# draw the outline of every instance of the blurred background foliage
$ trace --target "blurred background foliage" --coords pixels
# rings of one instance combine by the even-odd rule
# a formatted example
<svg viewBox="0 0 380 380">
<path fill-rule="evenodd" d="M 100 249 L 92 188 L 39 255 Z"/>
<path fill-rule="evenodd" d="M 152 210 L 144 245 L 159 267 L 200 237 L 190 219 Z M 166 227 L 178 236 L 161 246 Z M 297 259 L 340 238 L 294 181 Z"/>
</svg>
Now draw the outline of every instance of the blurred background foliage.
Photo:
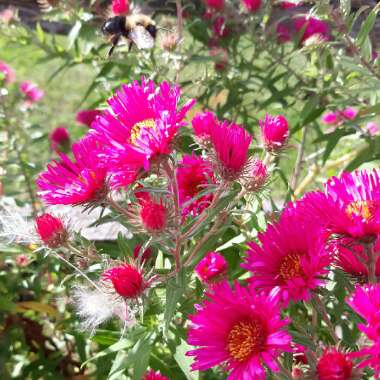
<svg viewBox="0 0 380 380">
<path fill-rule="evenodd" d="M 106 100 L 119 85 L 145 76 L 160 81 L 178 82 L 186 99 L 195 97 L 198 102 L 194 110 L 211 109 L 220 117 L 242 123 L 258 140 L 259 122 L 267 114 L 285 114 L 291 128 L 290 148 L 276 159 L 276 168 L 267 197 L 272 212 L 284 202 L 320 185 L 328 176 L 363 166 L 377 165 L 380 157 L 380 136 L 367 130 L 367 122 L 376 121 L 380 108 L 380 61 L 377 57 L 378 6 L 374 3 L 313 1 L 298 8 L 284 9 L 276 2 L 264 2 L 258 12 L 245 12 L 237 0 L 227 2 L 234 12 L 225 15 L 229 35 L 217 38 L 203 2 L 182 0 L 184 24 L 178 24 L 176 2 L 154 2 L 155 20 L 160 29 L 155 48 L 150 51 L 128 50 L 127 46 L 118 47 L 110 60 L 106 58 L 109 45 L 101 35 L 100 30 L 108 2 L 57 1 L 49 12 L 26 15 L 21 10 L 30 7 L 37 9 L 33 1 L 0 3 L 2 12 L 12 4 L 15 18 L 0 25 L 0 60 L 12 65 L 18 79 L 1 94 L 1 178 L 3 198 L 14 199 L 16 206 L 25 207 L 26 216 L 43 208 L 35 196 L 34 178 L 54 155 L 47 136 L 56 126 L 67 126 L 73 142 L 87 131 L 74 120 L 79 109 L 106 108 Z M 1 244 L 0 276 L 0 379 L 140 379 L 148 364 L 173 379 L 221 379 L 224 375 L 216 371 L 201 375 L 189 372 L 183 317 L 192 311 L 194 301 L 187 290 L 189 278 L 184 274 L 165 289 L 158 289 L 144 314 L 143 325 L 119 341 L 119 325 L 113 321 L 93 336 L 80 332 L 67 298 L 67 293 L 74 276 L 69 268 L 52 259 L 47 260 L 34 246 L 26 244 Z M 294 16 L 298 12 L 312 14 L 328 23 L 332 37 L 328 40 L 316 39 L 303 43 L 299 32 L 289 43 L 279 43 L 275 25 Z M 240 275 L 239 262 L 244 249 L 236 228 L 229 228 L 203 249 L 219 247 L 228 259 L 233 279 Z M 46 92 L 39 103 L 28 109 L 22 109 L 18 83 L 25 79 L 31 80 Z M 120 237 L 115 241 L 98 242 L 96 247 L 112 257 L 129 256 L 136 241 Z M 341 110 L 353 106 L 358 112 L 356 118 L 328 126 L 320 121 L 326 111 Z M 247 228 L 257 231 L 264 228 L 267 217 L 258 200 Z M 354 343 L 354 320 L 342 322 L 346 342 Z M 331 313 L 339 320 L 344 303 L 344 291 L 335 288 L 338 303 Z M 167 332 L 156 329 L 160 318 L 168 319 Z M 190 138 L 183 136 L 183 150 L 189 151 Z M 58 25 L 68 34 L 55 34 L 52 25 Z M 203 292 L 200 285 L 191 280 L 198 296 Z M 175 304 L 182 297 L 186 300 L 176 312 Z M 175 300 L 163 310 L 161 300 Z M 176 44 L 168 37 L 174 32 Z"/>
</svg>

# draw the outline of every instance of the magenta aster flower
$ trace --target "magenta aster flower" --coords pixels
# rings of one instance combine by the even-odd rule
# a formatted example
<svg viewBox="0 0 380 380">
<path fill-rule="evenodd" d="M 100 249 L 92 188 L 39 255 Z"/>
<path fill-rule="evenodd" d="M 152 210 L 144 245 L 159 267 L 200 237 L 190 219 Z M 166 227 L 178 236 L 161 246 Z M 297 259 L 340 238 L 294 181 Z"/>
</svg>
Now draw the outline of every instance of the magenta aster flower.
<svg viewBox="0 0 380 380">
<path fill-rule="evenodd" d="M 241 0 L 241 2 L 247 11 L 252 12 L 256 12 L 261 6 L 261 0 Z"/>
<path fill-rule="evenodd" d="M 49 135 L 49 138 L 51 146 L 51 149 L 57 152 L 66 152 L 70 150 L 71 145 L 71 141 L 69 133 L 67 129 L 63 126 L 55 128 Z"/>
<path fill-rule="evenodd" d="M 35 218 L 35 229 L 43 243 L 47 246 L 51 248 L 55 248 L 61 246 L 66 242 L 68 237 L 68 233 L 62 221 L 58 218 L 48 213 L 45 213 Z"/>
<path fill-rule="evenodd" d="M 350 357 L 357 359 L 361 359 L 361 361 L 357 367 L 360 368 L 364 368 L 369 367 L 373 369 L 375 375 L 375 379 L 380 379 L 380 342 L 377 342 L 372 345 L 364 347 L 360 351 L 351 353 Z"/>
<path fill-rule="evenodd" d="M 29 81 L 23 81 L 25 82 L 21 82 L 19 87 L 21 92 L 24 94 L 30 103 L 34 103 L 37 102 L 42 99 L 44 95 L 44 91 L 38 88 L 37 85 Z"/>
<path fill-rule="evenodd" d="M 170 380 L 165 376 L 164 376 L 159 372 L 161 371 L 155 371 L 151 369 L 146 373 L 142 379 L 143 380 Z"/>
<path fill-rule="evenodd" d="M 112 4 L 111 5 L 113 14 L 116 15 L 120 15 L 127 14 L 129 11 L 129 1 L 127 0 L 112 0 Z"/>
<path fill-rule="evenodd" d="M 358 113 L 358 110 L 353 107 L 346 107 L 342 112 L 343 117 L 348 120 L 354 120 L 356 117 Z"/>
<path fill-rule="evenodd" d="M 199 347 L 194 350 L 188 351 L 187 355 L 196 357 L 191 369 L 204 371 L 218 365 L 222 365 L 229 371 L 228 380 L 239 380 L 244 379 L 261 380 L 266 378 L 264 365 L 274 372 L 279 370 L 277 359 L 281 352 L 291 352 L 291 337 L 283 328 L 288 324 L 288 320 L 281 320 L 278 298 L 273 294 L 256 293 L 253 289 L 241 287 L 237 282 L 234 289 L 225 281 L 213 286 L 207 295 L 208 299 L 201 305 L 196 305 L 196 314 L 189 317 L 191 324 L 188 331 L 188 344 Z"/>
<path fill-rule="evenodd" d="M 203 210 L 209 206 L 213 198 L 212 194 L 204 195 L 194 200 L 193 198 L 200 192 L 206 189 L 210 183 L 215 183 L 215 180 L 211 163 L 200 157 L 197 157 L 194 153 L 191 155 L 184 155 L 177 169 L 177 178 L 180 204 L 183 208 L 182 214 L 185 216 L 190 215 L 195 216 L 200 214 Z"/>
<path fill-rule="evenodd" d="M 195 136 L 198 138 L 206 141 L 210 139 L 212 129 L 217 128 L 219 122 L 215 115 L 211 112 L 206 111 L 202 113 L 197 113 L 192 120 L 192 125 Z"/>
<path fill-rule="evenodd" d="M 330 39 L 329 27 L 326 22 L 321 20 L 314 17 L 307 17 L 303 16 L 297 17 L 294 21 L 294 25 L 297 33 L 303 32 L 301 40 L 302 44 L 308 39 L 313 36 L 318 35 L 321 39 L 326 40 Z"/>
<path fill-rule="evenodd" d="M 16 79 L 16 76 L 14 71 L 11 66 L 10 66 L 6 63 L 2 61 L 0 61 L 0 73 L 1 71 L 4 75 L 4 82 L 5 84 L 9 84 L 13 83 Z"/>
<path fill-rule="evenodd" d="M 234 181 L 244 174 L 247 169 L 249 147 L 252 140 L 252 136 L 240 126 L 234 123 L 230 124 L 225 122 L 215 126 L 211 131 L 211 140 L 215 153 L 216 166 L 219 173 L 222 178 L 227 181 Z"/>
<path fill-rule="evenodd" d="M 349 354 L 339 351 L 334 347 L 329 349 L 325 349 L 322 355 L 318 360 L 317 365 L 317 370 L 318 380 L 350 380 L 353 372 L 353 361 L 349 358 Z"/>
<path fill-rule="evenodd" d="M 95 109 L 84 109 L 79 111 L 78 111 L 76 115 L 76 121 L 81 124 L 85 125 L 90 128 L 93 121 L 96 120 L 97 116 L 101 115 L 102 111 Z"/>
<path fill-rule="evenodd" d="M 264 121 L 260 120 L 261 134 L 265 149 L 271 152 L 276 151 L 283 148 L 288 139 L 289 135 L 289 130 L 288 123 L 286 119 L 283 115 L 273 116 L 266 114 L 266 117 Z"/>
<path fill-rule="evenodd" d="M 224 257 L 216 252 L 209 252 L 195 267 L 195 271 L 199 279 L 203 282 L 207 283 L 211 283 L 219 280 L 223 278 L 227 272 L 228 266 L 227 262 Z"/>
<path fill-rule="evenodd" d="M 184 124 L 183 120 L 187 112 L 195 102 L 191 100 L 179 110 L 180 89 L 176 86 L 171 87 L 167 82 L 161 83 L 157 88 L 152 81 L 147 81 L 143 78 L 140 85 L 136 80 L 131 84 L 123 85 L 108 102 L 113 112 L 107 110 L 95 120 L 92 126 L 100 135 L 99 140 L 106 146 L 110 169 L 120 179 L 118 186 L 124 186 L 130 184 L 130 172 L 143 168 L 148 171 L 152 162 L 161 156 L 169 155 L 172 150 L 172 142 L 178 131 Z M 122 173 L 126 173 L 124 182 Z"/>
<path fill-rule="evenodd" d="M 327 125 L 335 125 L 339 123 L 339 117 L 337 113 L 335 112 L 328 112 L 324 114 L 321 119 L 322 123 L 326 124 Z"/>
<path fill-rule="evenodd" d="M 246 259 L 242 267 L 252 272 L 251 283 L 255 288 L 266 290 L 278 289 L 282 300 L 286 306 L 291 299 L 293 302 L 310 300 L 311 291 L 324 283 L 322 279 L 328 272 L 326 268 L 331 262 L 330 256 L 324 249 L 325 238 L 318 225 L 305 223 L 290 213 L 285 214 L 277 224 L 269 225 L 265 233 L 259 233 L 258 238 L 260 245 L 254 242 L 248 243 L 249 248 Z"/>
<path fill-rule="evenodd" d="M 37 180 L 37 184 L 40 190 L 38 195 L 48 204 L 60 204 L 73 205 L 94 203 L 102 201 L 105 197 L 107 193 L 107 171 L 105 166 L 100 157 L 100 151 L 99 144 L 92 135 L 89 135 L 73 145 L 72 150 L 75 161 L 71 161 L 65 154 L 60 153 L 61 160 L 48 165 L 47 170 L 41 174 Z"/>
</svg>

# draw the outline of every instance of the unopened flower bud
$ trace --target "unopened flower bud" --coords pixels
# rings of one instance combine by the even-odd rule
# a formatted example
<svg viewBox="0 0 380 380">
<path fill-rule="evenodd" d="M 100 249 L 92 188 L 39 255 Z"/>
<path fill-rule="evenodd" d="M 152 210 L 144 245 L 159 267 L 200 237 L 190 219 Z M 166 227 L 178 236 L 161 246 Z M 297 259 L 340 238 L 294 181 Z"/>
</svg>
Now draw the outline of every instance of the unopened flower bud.
<svg viewBox="0 0 380 380">
<path fill-rule="evenodd" d="M 61 126 L 56 128 L 49 134 L 50 146 L 51 144 L 51 149 L 57 152 L 62 152 L 66 153 L 70 150 L 71 146 L 71 141 L 70 136 L 68 130 L 63 126 Z"/>
<path fill-rule="evenodd" d="M 215 252 L 210 252 L 195 266 L 195 271 L 198 277 L 202 282 L 207 283 L 212 283 L 217 281 L 223 279 L 226 273 L 228 268 L 228 264 L 223 256 Z"/>
<path fill-rule="evenodd" d="M 289 130 L 288 123 L 285 117 L 281 115 L 275 116 L 271 116 L 267 114 L 264 122 L 260 120 L 261 133 L 263 142 L 266 150 L 270 152 L 274 152 L 279 150 L 284 147 L 288 139 L 289 135 Z"/>
<path fill-rule="evenodd" d="M 265 184 L 267 180 L 268 176 L 268 171 L 266 165 L 259 159 L 254 159 L 251 165 L 250 172 L 244 184 L 246 188 L 250 191 L 259 191 Z"/>
<path fill-rule="evenodd" d="M 46 213 L 37 217 L 35 221 L 35 227 L 38 234 L 43 243 L 50 248 L 55 248 L 61 246 L 66 243 L 68 238 L 68 234 L 66 229 L 62 221 L 58 218 L 48 213 Z"/>
</svg>

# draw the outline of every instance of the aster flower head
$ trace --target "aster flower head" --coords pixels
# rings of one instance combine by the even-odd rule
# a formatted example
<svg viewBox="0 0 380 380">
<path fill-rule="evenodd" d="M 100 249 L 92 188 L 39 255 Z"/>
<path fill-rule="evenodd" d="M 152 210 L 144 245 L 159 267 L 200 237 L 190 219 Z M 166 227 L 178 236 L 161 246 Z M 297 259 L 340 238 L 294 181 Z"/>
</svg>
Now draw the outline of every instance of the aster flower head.
<svg viewBox="0 0 380 380">
<path fill-rule="evenodd" d="M 207 283 L 213 283 L 224 278 L 227 272 L 228 266 L 227 262 L 224 257 L 216 252 L 210 252 L 195 266 L 195 271 L 198 277 L 202 282 Z"/>
<path fill-rule="evenodd" d="M 241 2 L 245 9 L 250 12 L 257 12 L 258 10 L 261 6 L 261 0 L 241 0 Z"/>
<path fill-rule="evenodd" d="M 230 34 L 230 30 L 227 25 L 226 22 L 225 18 L 223 16 L 219 16 L 215 18 L 212 28 L 213 28 L 214 37 L 219 38 L 226 38 Z"/>
<path fill-rule="evenodd" d="M 321 120 L 323 124 L 330 125 L 338 125 L 346 121 L 353 120 L 355 119 L 358 113 L 358 110 L 353 107 L 346 107 L 346 108 L 342 110 L 330 111 L 327 112 L 323 115 L 322 116 Z"/>
<path fill-rule="evenodd" d="M 290 28 L 288 27 L 286 23 L 282 22 L 278 22 L 276 26 L 276 32 L 277 38 L 280 43 L 285 43 L 291 41 L 292 37 Z"/>
<path fill-rule="evenodd" d="M 264 162 L 259 159 L 254 159 L 250 166 L 249 173 L 244 180 L 244 185 L 249 191 L 256 192 L 261 190 L 267 181 L 268 177 L 268 171 L 267 167 Z"/>
<path fill-rule="evenodd" d="M 61 126 L 56 128 L 49 134 L 50 146 L 51 144 L 51 149 L 57 152 L 67 152 L 69 151 L 71 146 L 71 142 L 70 135 L 68 131 L 64 126 Z"/>
<path fill-rule="evenodd" d="M 159 372 L 161 371 L 155 371 L 151 369 L 146 373 L 142 379 L 143 380 L 170 380 L 165 376 L 164 376 Z"/>
<path fill-rule="evenodd" d="M 23 81 L 25 82 L 21 82 L 19 87 L 21 92 L 24 94 L 30 104 L 37 102 L 42 99 L 44 95 L 44 91 L 40 89 L 39 89 L 37 85 L 30 81 Z"/>
<path fill-rule="evenodd" d="M 213 194 L 206 194 L 193 200 L 194 197 L 202 191 L 206 189 L 210 184 L 214 184 L 215 180 L 211 163 L 202 158 L 197 156 L 193 153 L 192 155 L 184 155 L 182 160 L 179 165 L 176 172 L 179 194 L 179 200 L 180 204 L 183 208 L 182 213 L 185 218 L 188 215 L 196 216 L 200 214 L 203 210 L 209 206 L 213 198 Z"/>
<path fill-rule="evenodd" d="M 113 14 L 116 15 L 123 15 L 128 13 L 129 11 L 129 1 L 127 0 L 112 0 L 112 4 L 111 5 Z"/>
<path fill-rule="evenodd" d="M 196 305 L 197 312 L 190 317 L 191 323 L 188 333 L 188 343 L 199 348 L 189 351 L 187 355 L 196 357 L 191 369 L 203 371 L 218 365 L 223 365 L 229 373 L 227 380 L 251 379 L 256 380 L 266 379 L 264 365 L 274 372 L 279 370 L 276 360 L 280 353 L 291 351 L 291 338 L 284 328 L 289 322 L 281 319 L 278 299 L 274 293 L 269 294 L 257 293 L 249 287 L 243 288 L 237 282 L 234 289 L 225 281 L 213 286 L 207 295 L 208 299 L 201 305 Z"/>
<path fill-rule="evenodd" d="M 274 289 L 278 289 L 281 299 L 286 307 L 290 300 L 296 302 L 309 300 L 313 291 L 324 283 L 321 277 L 325 276 L 328 272 L 326 268 L 331 262 L 331 258 L 324 248 L 325 237 L 321 232 L 320 227 L 315 224 L 308 224 L 300 220 L 290 211 L 282 216 L 279 222 L 268 226 L 266 231 L 258 235 L 259 244 L 252 242 L 248 243 L 249 249 L 242 267 L 253 273 L 249 281 L 255 288 L 270 291 Z"/>
<path fill-rule="evenodd" d="M 368 122 L 365 128 L 367 132 L 368 132 L 370 136 L 375 136 L 379 135 L 380 131 L 379 126 L 374 122 Z"/>
<path fill-rule="evenodd" d="M 298 34 L 302 32 L 301 43 L 305 43 L 309 38 L 317 36 L 322 40 L 329 40 L 330 38 L 329 25 L 324 21 L 313 17 L 299 16 L 294 21 L 294 26 Z"/>
<path fill-rule="evenodd" d="M 215 165 L 218 172 L 223 179 L 227 181 L 232 181 L 236 180 L 243 175 L 247 171 L 248 163 L 248 152 L 252 137 L 244 128 L 234 123 L 230 124 L 226 122 L 219 124 L 211 130 L 211 140 L 215 155 Z"/>
<path fill-rule="evenodd" d="M 206 111 L 201 113 L 197 113 L 192 120 L 192 125 L 194 133 L 198 142 L 204 145 L 208 145 L 210 140 L 212 130 L 218 127 L 219 122 L 215 115 L 212 112 Z"/>
<path fill-rule="evenodd" d="M 125 263 L 105 270 L 102 276 L 103 281 L 112 283 L 113 288 L 116 293 L 120 296 L 127 299 L 132 299 L 139 297 L 144 291 L 148 287 L 148 283 L 144 278 L 143 270 L 137 266 L 133 264 Z"/>
<path fill-rule="evenodd" d="M 266 150 L 270 152 L 275 152 L 283 148 L 287 141 L 289 136 L 289 130 L 288 123 L 286 119 L 283 115 L 273 116 L 266 114 L 266 117 L 264 121 L 260 120 L 261 134 L 264 145 Z"/>
<path fill-rule="evenodd" d="M 45 213 L 35 218 L 35 228 L 38 235 L 43 243 L 50 248 L 55 248 L 61 246 L 66 243 L 68 237 L 68 233 L 63 223 L 59 218 L 52 215 L 48 213 Z"/>
<path fill-rule="evenodd" d="M 96 119 L 102 112 L 100 110 L 94 109 L 85 109 L 78 111 L 76 115 L 76 120 L 77 122 L 86 126 L 90 128 L 92 124 Z"/>
<path fill-rule="evenodd" d="M 332 348 L 326 348 L 323 353 L 321 357 L 318 359 L 316 371 L 319 380 L 348 380 L 353 379 L 353 363 L 349 356 L 349 354 L 339 351 L 334 347 Z"/>
<path fill-rule="evenodd" d="M 99 139 L 106 147 L 109 158 L 109 165 L 112 171 L 117 173 L 120 178 L 125 180 L 120 180 L 119 186 L 129 185 L 135 178 L 129 175 L 131 169 L 137 172 L 139 168 L 148 171 L 152 163 L 161 157 L 171 153 L 173 141 L 179 129 L 185 124 L 183 120 L 187 112 L 194 103 L 193 99 L 179 109 L 180 93 L 180 88 L 176 86 L 171 86 L 166 81 L 156 87 L 153 81 L 147 81 L 142 77 L 141 84 L 136 81 L 130 84 L 124 85 L 116 91 L 115 95 L 108 100 L 111 110 L 106 110 L 96 120 L 92 126 L 100 135 Z"/>
<path fill-rule="evenodd" d="M 224 0 L 204 0 L 206 6 L 213 9 L 218 10 L 222 10 L 224 8 L 225 2 Z"/>
<path fill-rule="evenodd" d="M 72 150 L 75 161 L 71 161 L 65 154 L 60 153 L 61 160 L 48 165 L 47 170 L 41 174 L 37 180 L 37 184 L 40 190 L 38 195 L 48 204 L 62 204 L 69 205 L 90 204 L 102 202 L 107 194 L 108 189 L 107 182 L 107 172 L 106 167 L 101 158 L 101 151 L 98 142 L 95 137 L 91 135 L 87 136 L 73 145 Z"/>
<path fill-rule="evenodd" d="M 338 123 L 339 122 L 339 118 L 337 113 L 335 112 L 331 112 L 331 111 L 324 114 L 323 114 L 321 119 L 322 123 L 326 124 L 327 125 L 334 125 Z"/>
<path fill-rule="evenodd" d="M 16 80 L 16 76 L 14 71 L 11 66 L 10 66 L 6 63 L 2 61 L 0 61 L 0 73 L 1 71 L 4 75 L 4 82 L 7 86 L 8 85 L 12 83 Z"/>
</svg>

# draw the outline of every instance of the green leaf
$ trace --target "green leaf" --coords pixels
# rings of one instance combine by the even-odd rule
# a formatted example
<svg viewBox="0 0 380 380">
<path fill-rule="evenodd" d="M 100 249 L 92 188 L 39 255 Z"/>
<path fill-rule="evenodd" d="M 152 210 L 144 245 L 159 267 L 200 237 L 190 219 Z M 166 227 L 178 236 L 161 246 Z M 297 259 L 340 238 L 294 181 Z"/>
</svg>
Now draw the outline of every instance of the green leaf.
<svg viewBox="0 0 380 380">
<path fill-rule="evenodd" d="M 194 360 L 190 357 L 186 356 L 186 352 L 190 350 L 192 346 L 189 346 L 185 340 L 181 339 L 181 342 L 179 346 L 177 346 L 176 351 L 174 355 L 174 357 L 176 361 L 188 380 L 198 380 L 199 378 L 199 372 L 192 372 L 191 369 L 191 364 Z"/>
<path fill-rule="evenodd" d="M 112 365 L 111 369 L 108 375 L 108 380 L 123 380 L 127 378 L 124 374 L 125 371 L 128 367 L 130 362 L 128 359 L 128 354 L 123 350 L 122 350 L 117 353 L 116 357 L 113 362 Z"/>
<path fill-rule="evenodd" d="M 350 13 L 351 9 L 351 0 L 340 0 L 340 9 L 344 17 L 348 17 Z"/>
<path fill-rule="evenodd" d="M 69 50 L 70 49 L 74 46 L 75 42 L 77 39 L 79 35 L 82 25 L 82 24 L 78 19 L 70 31 L 69 35 L 68 36 L 68 45 L 67 49 Z"/>
<path fill-rule="evenodd" d="M 363 23 L 358 34 L 357 39 L 357 44 L 361 47 L 363 46 L 370 32 L 373 28 L 375 23 L 377 14 L 379 9 L 378 10 L 378 6 L 376 6 L 376 7 L 372 9 L 365 21 Z"/>
<path fill-rule="evenodd" d="M 153 341 L 152 334 L 148 334 L 148 335 L 140 339 L 135 345 L 129 354 L 128 361 L 133 362 L 133 375 L 132 380 L 140 380 L 144 374 L 148 366 L 150 353 L 152 348 Z"/>
<path fill-rule="evenodd" d="M 42 44 L 46 43 L 45 42 L 45 35 L 43 30 L 39 22 L 37 22 L 36 27 L 36 34 L 38 41 Z"/>
</svg>

